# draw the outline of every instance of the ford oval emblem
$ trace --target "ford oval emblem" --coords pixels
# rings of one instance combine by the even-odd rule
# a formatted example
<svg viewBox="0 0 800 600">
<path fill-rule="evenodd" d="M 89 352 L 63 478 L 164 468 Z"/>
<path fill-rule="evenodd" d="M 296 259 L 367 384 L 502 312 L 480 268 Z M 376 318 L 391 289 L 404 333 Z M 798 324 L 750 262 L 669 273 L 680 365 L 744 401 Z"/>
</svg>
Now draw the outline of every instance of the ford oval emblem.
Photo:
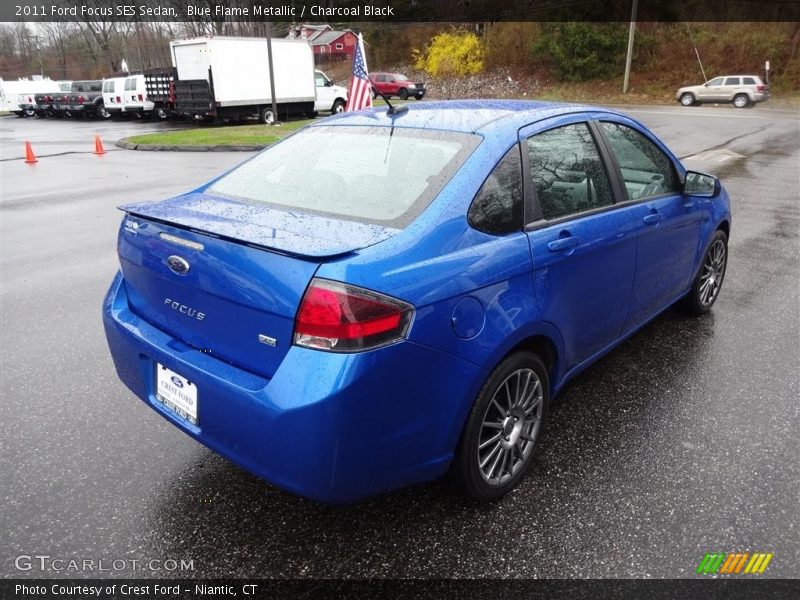
<svg viewBox="0 0 800 600">
<path fill-rule="evenodd" d="M 181 380 L 177 377 L 172 375 L 171 380 L 174 385 L 179 388 L 183 388 L 183 384 Z"/>
<path fill-rule="evenodd" d="M 167 258 L 167 264 L 171 271 L 177 274 L 181 275 L 185 275 L 189 271 L 190 267 L 189 263 L 183 258 L 176 255 L 172 255 Z"/>
</svg>

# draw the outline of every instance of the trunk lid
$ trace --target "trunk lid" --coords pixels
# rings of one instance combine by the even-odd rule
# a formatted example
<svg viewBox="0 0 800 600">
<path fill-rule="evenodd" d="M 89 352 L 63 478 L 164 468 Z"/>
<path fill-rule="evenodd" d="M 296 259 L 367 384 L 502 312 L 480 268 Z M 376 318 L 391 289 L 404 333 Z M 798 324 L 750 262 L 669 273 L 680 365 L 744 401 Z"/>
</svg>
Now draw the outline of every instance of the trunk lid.
<svg viewBox="0 0 800 600">
<path fill-rule="evenodd" d="M 393 232 L 379 227 L 275 210 L 198 194 L 191 194 L 161 202 L 132 204 L 119 207 L 127 213 L 119 232 L 118 251 L 131 310 L 150 323 L 193 347 L 247 370 L 269 378 L 274 374 L 292 343 L 294 320 L 305 290 L 322 260 L 350 252 L 390 236 Z"/>
</svg>

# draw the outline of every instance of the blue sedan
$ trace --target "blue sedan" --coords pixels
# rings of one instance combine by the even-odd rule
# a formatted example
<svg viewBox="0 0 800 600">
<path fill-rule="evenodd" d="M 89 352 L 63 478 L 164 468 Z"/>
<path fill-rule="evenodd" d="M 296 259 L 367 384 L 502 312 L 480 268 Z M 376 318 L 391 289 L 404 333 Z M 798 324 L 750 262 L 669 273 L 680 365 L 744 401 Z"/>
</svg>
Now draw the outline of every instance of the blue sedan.
<svg viewBox="0 0 800 600">
<path fill-rule="evenodd" d="M 347 502 L 451 473 L 470 496 L 482 501 L 496 500 L 518 485 L 530 467 L 552 399 L 567 381 L 676 302 L 695 315 L 708 311 L 717 300 L 725 275 L 731 218 L 728 196 L 715 177 L 690 171 L 645 127 L 622 114 L 598 107 L 517 101 L 424 102 L 405 110 L 376 109 L 336 116 L 308 126 L 197 190 L 163 201 L 126 205 L 117 243 L 121 268 L 104 301 L 105 332 L 119 377 L 139 398 L 185 433 L 268 481 L 301 495 L 327 502 Z"/>
</svg>

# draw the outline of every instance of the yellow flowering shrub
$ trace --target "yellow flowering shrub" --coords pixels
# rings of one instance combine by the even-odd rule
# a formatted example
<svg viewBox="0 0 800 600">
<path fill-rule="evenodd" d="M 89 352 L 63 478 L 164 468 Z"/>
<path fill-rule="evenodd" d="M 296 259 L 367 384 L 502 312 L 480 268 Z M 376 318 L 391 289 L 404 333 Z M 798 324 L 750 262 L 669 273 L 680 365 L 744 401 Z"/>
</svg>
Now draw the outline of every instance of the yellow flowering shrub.
<svg viewBox="0 0 800 600">
<path fill-rule="evenodd" d="M 441 32 L 435 36 L 424 50 L 412 49 L 412 56 L 415 68 L 433 76 L 463 76 L 475 74 L 482 72 L 484 68 L 485 48 L 482 41 L 475 33 L 464 31 Z"/>
</svg>

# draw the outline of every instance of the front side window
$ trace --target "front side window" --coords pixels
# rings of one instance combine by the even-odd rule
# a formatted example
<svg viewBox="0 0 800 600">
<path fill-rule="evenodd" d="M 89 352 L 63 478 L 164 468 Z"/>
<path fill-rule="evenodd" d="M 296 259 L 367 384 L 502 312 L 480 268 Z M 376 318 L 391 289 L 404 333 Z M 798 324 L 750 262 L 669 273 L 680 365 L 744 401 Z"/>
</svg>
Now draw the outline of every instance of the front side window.
<svg viewBox="0 0 800 600">
<path fill-rule="evenodd" d="M 315 81 L 316 87 L 324 87 L 325 85 L 325 79 L 322 75 L 317 73 L 316 75 L 315 73 Z"/>
<path fill-rule="evenodd" d="M 706 86 L 721 86 L 723 83 L 724 79 L 721 77 L 712 80 L 707 83 Z"/>
<path fill-rule="evenodd" d="M 618 123 L 602 122 L 601 126 L 618 161 L 629 199 L 637 199 L 680 191 L 680 184 L 672 162 L 666 154 L 654 143 L 641 133 L 632 128 Z"/>
<path fill-rule="evenodd" d="M 479 230 L 487 233 L 499 235 L 521 230 L 523 223 L 523 200 L 521 166 L 518 146 L 514 146 L 501 160 L 483 184 L 470 207 L 468 217 L 470 225 Z"/>
<path fill-rule="evenodd" d="M 736 77 L 730 77 L 725 80 L 725 85 L 728 86 L 738 86 L 740 83 L 740 78 Z"/>
<path fill-rule="evenodd" d="M 544 131 L 527 140 L 530 175 L 541 208 L 543 219 L 551 220 L 609 205 L 613 202 L 609 179 L 590 131 L 585 122 Z"/>
<path fill-rule="evenodd" d="M 351 126 L 312 126 L 304 129 L 269 148 L 215 182 L 209 193 L 253 204 L 286 210 L 293 210 L 398 228 L 404 227 L 422 212 L 447 183 L 481 140 L 478 136 L 465 133 L 404 128 Z"/>
</svg>

